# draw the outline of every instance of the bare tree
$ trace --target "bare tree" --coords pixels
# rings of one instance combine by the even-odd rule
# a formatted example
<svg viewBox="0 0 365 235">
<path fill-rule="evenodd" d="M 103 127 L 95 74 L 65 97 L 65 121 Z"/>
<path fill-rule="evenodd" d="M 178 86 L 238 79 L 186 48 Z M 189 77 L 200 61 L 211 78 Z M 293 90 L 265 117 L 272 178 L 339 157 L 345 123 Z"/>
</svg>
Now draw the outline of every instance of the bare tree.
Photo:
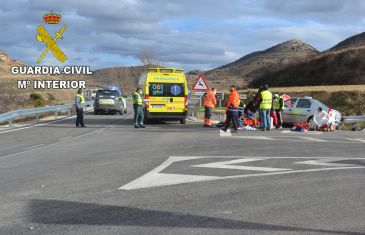
<svg viewBox="0 0 365 235">
<path fill-rule="evenodd" d="M 155 55 L 151 50 L 144 49 L 138 53 L 138 58 L 144 66 L 151 65 L 158 65 L 160 64 Z"/>
</svg>

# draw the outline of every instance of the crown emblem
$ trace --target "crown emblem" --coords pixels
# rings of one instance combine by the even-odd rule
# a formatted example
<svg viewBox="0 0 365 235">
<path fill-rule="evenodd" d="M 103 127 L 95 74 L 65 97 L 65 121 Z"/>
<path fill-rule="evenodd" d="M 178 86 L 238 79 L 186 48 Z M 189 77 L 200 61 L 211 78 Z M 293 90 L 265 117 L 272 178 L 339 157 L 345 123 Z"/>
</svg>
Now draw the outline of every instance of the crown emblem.
<svg viewBox="0 0 365 235">
<path fill-rule="evenodd" d="M 43 19 L 46 24 L 57 24 L 61 21 L 61 17 L 62 18 L 60 14 L 56 13 L 55 14 L 52 10 L 50 13 L 47 13 L 43 15 Z"/>
</svg>

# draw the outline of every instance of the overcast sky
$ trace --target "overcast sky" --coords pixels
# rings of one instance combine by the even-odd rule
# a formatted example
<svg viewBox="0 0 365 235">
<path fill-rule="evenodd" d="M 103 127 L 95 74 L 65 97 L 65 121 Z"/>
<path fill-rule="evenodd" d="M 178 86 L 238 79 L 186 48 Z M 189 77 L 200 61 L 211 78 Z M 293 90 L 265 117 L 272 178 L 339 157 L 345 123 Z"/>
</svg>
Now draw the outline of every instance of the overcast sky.
<svg viewBox="0 0 365 235">
<path fill-rule="evenodd" d="M 36 27 L 42 23 L 52 35 L 65 24 L 69 25 L 64 34 L 64 39 L 57 42 L 69 59 L 65 64 L 78 65 L 89 65 L 94 69 L 119 66 L 141 65 L 136 55 L 143 50 L 151 50 L 164 65 L 181 67 L 188 71 L 196 69 L 203 70 L 210 69 L 233 61 L 253 51 L 265 49 L 279 43 L 292 39 L 300 39 L 320 50 L 328 49 L 348 37 L 365 31 L 365 1 L 359 0 L 205 0 L 66 0 L 59 1 L 33 0 L 1 0 L 0 13 L 0 48 L 14 58 L 22 61 L 29 65 L 33 65 L 46 46 L 36 40 Z M 63 15 L 62 21 L 57 25 L 45 25 L 42 20 L 42 15 L 52 10 Z M 50 52 L 45 58 L 41 65 L 61 65 Z"/>
</svg>

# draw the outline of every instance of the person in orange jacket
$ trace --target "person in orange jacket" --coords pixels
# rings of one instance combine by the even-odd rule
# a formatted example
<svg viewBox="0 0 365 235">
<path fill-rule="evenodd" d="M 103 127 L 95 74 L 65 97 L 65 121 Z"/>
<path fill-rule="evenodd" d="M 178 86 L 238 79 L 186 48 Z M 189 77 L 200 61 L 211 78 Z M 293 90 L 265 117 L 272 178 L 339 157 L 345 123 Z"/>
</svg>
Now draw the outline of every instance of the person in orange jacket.
<svg viewBox="0 0 365 235">
<path fill-rule="evenodd" d="M 204 127 L 211 127 L 212 123 L 211 119 L 212 113 L 213 108 L 215 107 L 217 103 L 216 94 L 216 89 L 212 87 L 211 91 L 207 91 L 209 92 L 204 96 L 204 102 L 203 104 L 205 108 Z"/>
<path fill-rule="evenodd" d="M 225 133 L 229 127 L 229 126 L 232 121 L 234 128 L 234 133 L 237 133 L 238 127 L 237 121 L 238 117 L 238 110 L 240 98 L 238 93 L 237 90 L 236 86 L 232 85 L 230 88 L 230 95 L 229 95 L 227 103 L 226 108 L 227 117 L 225 125 L 222 129 Z"/>
</svg>

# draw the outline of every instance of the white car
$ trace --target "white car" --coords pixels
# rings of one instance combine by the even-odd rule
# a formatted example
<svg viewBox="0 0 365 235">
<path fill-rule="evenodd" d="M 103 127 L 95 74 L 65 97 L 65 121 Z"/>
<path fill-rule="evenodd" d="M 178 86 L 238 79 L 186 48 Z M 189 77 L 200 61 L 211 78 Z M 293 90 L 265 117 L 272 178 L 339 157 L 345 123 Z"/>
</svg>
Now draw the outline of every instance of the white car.
<svg viewBox="0 0 365 235">
<path fill-rule="evenodd" d="M 294 123 L 309 122 L 313 128 L 314 127 L 313 120 L 313 116 L 319 107 L 322 107 L 322 109 L 330 114 L 334 119 L 337 124 L 341 122 L 342 114 L 338 111 L 330 108 L 321 102 L 311 97 L 294 97 L 284 102 L 285 106 L 282 117 L 284 123 L 292 124 Z"/>
</svg>

